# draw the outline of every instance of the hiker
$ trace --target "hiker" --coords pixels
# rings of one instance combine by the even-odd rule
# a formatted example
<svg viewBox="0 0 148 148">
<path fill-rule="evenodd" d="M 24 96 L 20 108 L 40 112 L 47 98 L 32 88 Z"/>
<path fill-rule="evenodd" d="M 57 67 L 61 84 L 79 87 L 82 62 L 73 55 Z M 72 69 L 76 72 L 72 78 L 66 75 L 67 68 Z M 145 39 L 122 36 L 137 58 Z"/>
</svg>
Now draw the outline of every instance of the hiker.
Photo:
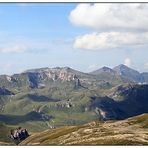
<svg viewBox="0 0 148 148">
<path fill-rule="evenodd" d="M 18 132 L 20 141 L 24 140 L 25 139 L 25 135 L 22 131 L 22 127 L 18 127 Z"/>
<path fill-rule="evenodd" d="M 15 129 L 13 135 L 14 139 L 19 139 L 19 136 L 18 131 L 19 130 Z"/>
<path fill-rule="evenodd" d="M 10 131 L 10 138 L 14 140 L 14 141 L 17 145 L 22 141 L 26 139 L 29 135 L 27 129 L 22 129 L 22 127 L 18 127 L 17 129 L 13 130 Z"/>
<path fill-rule="evenodd" d="M 13 139 L 14 139 L 14 135 L 13 137 L 14 133 L 14 130 L 11 129 L 10 132 L 10 138 Z"/>
<path fill-rule="evenodd" d="M 15 144 L 18 145 L 20 143 L 19 136 L 17 129 L 13 130 L 11 130 L 10 133 L 10 137 L 13 141 L 14 139 Z"/>
<path fill-rule="evenodd" d="M 19 138 L 21 141 L 25 139 L 29 136 L 27 129 L 22 129 L 22 127 L 20 127 L 18 128 Z"/>
<path fill-rule="evenodd" d="M 28 129 L 23 129 L 24 135 L 25 133 L 26 139 L 29 135 L 29 134 L 27 130 Z"/>
</svg>

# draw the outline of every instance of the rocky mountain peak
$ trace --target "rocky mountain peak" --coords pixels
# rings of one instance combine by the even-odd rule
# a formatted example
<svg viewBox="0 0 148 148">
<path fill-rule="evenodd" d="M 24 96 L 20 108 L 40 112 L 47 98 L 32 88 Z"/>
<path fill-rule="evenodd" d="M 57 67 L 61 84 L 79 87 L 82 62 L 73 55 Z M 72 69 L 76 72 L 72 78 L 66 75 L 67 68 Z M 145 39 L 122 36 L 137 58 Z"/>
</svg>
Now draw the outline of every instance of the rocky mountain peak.
<svg viewBox="0 0 148 148">
<path fill-rule="evenodd" d="M 123 64 L 119 64 L 119 65 L 115 67 L 119 67 L 120 69 L 125 68 L 129 68 L 129 67 Z"/>
<path fill-rule="evenodd" d="M 101 72 L 101 70 L 105 72 L 110 72 L 111 73 L 115 71 L 110 68 L 104 66 L 104 68 L 103 66 L 100 70 Z"/>
<path fill-rule="evenodd" d="M 90 73 L 92 74 L 96 74 L 94 75 L 98 74 L 103 73 L 116 74 L 116 72 L 110 68 L 105 66 L 101 68 L 92 72 Z"/>
<path fill-rule="evenodd" d="M 123 64 L 121 64 L 117 66 L 112 69 L 117 72 L 117 73 L 121 75 L 125 73 L 130 73 L 128 72 L 133 73 L 139 75 L 137 74 L 141 74 L 139 72 Z"/>
<path fill-rule="evenodd" d="M 139 72 L 133 69 L 126 66 L 127 65 L 120 64 L 122 65 L 119 65 L 113 68 L 113 70 L 117 72 L 118 75 L 121 75 L 126 78 L 136 82 L 141 81 L 141 76 Z"/>
</svg>

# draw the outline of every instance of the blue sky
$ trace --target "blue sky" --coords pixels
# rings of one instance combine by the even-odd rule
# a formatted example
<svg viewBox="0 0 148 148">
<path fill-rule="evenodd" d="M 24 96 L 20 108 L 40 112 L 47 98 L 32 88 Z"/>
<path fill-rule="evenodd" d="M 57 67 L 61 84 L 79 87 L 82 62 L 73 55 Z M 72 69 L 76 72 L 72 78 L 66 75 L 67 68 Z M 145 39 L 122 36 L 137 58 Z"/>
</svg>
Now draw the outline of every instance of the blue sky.
<svg viewBox="0 0 148 148">
<path fill-rule="evenodd" d="M 147 43 L 148 39 L 146 38 L 147 34 L 147 23 L 141 16 L 141 21 L 139 24 L 138 19 L 133 20 L 134 24 L 129 23 L 128 27 L 124 22 L 126 20 L 127 24 L 130 19 L 136 10 L 138 16 L 143 15 L 147 9 L 147 8 L 140 6 L 124 6 L 114 5 L 106 6 L 98 4 L 94 5 L 87 4 L 65 3 L 59 3 L 55 4 L 51 3 L 47 4 L 25 4 L 15 3 L 13 4 L 10 3 L 6 4 L 0 4 L 0 74 L 9 74 L 18 73 L 31 68 L 66 66 L 82 71 L 87 72 L 97 69 L 103 66 L 113 67 L 122 63 L 130 67 L 138 69 L 140 71 L 148 71 L 148 57 L 147 59 L 148 52 Z M 115 15 L 118 7 L 124 10 L 128 9 L 117 16 Z M 110 23 L 110 19 L 112 19 L 114 23 Z M 130 14 L 132 15 L 128 17 L 126 13 Z M 147 19 L 147 14 L 143 17 Z"/>
</svg>

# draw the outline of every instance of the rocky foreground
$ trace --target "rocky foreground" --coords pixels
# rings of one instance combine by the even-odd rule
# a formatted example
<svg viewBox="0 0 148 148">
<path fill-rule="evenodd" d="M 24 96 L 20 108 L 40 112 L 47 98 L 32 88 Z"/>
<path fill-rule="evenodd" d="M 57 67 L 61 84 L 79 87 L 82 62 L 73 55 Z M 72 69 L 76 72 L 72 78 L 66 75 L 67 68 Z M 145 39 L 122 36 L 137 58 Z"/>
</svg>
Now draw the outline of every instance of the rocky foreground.
<svg viewBox="0 0 148 148">
<path fill-rule="evenodd" d="M 87 124 L 76 126 L 66 126 L 55 129 L 47 130 L 43 132 L 39 133 L 35 133 L 31 135 L 31 136 L 21 143 L 19 144 L 22 145 L 148 145 L 148 114 L 142 114 L 142 115 L 126 119 L 127 120 L 113 121 L 95 121 Z"/>
</svg>

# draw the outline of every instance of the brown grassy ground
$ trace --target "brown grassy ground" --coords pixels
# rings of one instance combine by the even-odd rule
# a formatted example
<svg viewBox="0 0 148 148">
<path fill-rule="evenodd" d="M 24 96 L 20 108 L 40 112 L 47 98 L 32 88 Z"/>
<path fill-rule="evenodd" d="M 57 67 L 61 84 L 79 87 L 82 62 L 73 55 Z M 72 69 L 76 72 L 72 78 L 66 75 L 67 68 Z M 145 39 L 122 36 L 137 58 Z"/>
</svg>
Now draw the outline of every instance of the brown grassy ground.
<svg viewBox="0 0 148 148">
<path fill-rule="evenodd" d="M 110 121 L 102 122 L 96 121 L 86 124 L 79 126 L 68 126 L 62 127 L 55 129 L 47 130 L 43 132 L 34 134 L 20 144 L 21 145 L 148 145 L 148 114 L 142 114 L 144 115 L 137 116 L 126 120 L 116 121 Z"/>
</svg>

